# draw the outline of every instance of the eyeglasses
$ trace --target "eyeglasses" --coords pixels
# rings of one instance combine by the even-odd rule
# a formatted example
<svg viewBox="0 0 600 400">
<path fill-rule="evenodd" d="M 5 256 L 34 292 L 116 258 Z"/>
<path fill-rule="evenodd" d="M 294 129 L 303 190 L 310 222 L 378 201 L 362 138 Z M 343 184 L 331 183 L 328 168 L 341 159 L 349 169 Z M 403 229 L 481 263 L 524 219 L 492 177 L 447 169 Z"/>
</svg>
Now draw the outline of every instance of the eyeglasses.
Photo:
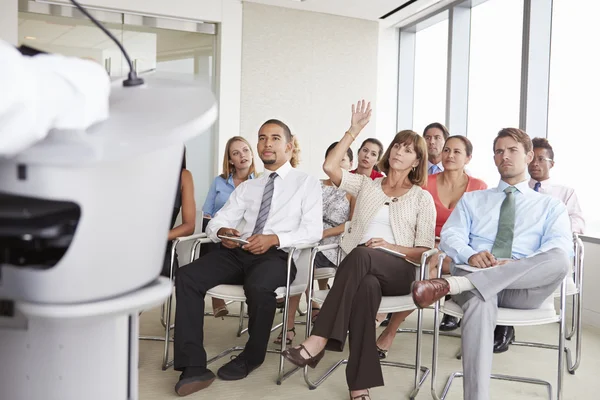
<svg viewBox="0 0 600 400">
<path fill-rule="evenodd" d="M 539 156 L 541 157 L 534 158 L 534 160 L 536 160 L 540 163 L 545 162 L 543 161 L 553 162 L 553 159 L 545 157 Z"/>
</svg>

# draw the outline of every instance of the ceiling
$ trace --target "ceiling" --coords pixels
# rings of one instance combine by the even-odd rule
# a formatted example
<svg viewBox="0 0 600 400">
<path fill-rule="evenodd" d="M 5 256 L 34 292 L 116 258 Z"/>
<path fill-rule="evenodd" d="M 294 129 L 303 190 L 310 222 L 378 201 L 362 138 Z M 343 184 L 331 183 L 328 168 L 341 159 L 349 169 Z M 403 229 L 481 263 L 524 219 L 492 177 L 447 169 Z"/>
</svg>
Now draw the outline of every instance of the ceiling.
<svg viewBox="0 0 600 400">
<path fill-rule="evenodd" d="M 242 0 L 245 2 L 249 2 L 295 9 L 323 13 L 370 20 L 377 20 L 401 6 L 412 1 L 408 0 L 307 0 L 303 1 L 295 0 Z"/>
</svg>

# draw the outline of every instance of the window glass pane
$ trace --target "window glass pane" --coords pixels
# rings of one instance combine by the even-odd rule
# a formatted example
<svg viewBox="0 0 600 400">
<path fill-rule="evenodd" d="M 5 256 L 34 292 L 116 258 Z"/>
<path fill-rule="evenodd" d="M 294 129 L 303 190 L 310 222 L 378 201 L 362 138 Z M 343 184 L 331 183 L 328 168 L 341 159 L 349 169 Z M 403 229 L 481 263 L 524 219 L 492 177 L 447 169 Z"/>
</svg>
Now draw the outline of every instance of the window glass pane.
<svg viewBox="0 0 600 400">
<path fill-rule="evenodd" d="M 548 139 L 554 150 L 555 156 L 555 165 L 550 174 L 551 178 L 558 183 L 567 185 L 575 189 L 586 220 L 586 235 L 600 237 L 600 214 L 597 207 L 599 196 L 597 183 L 586 174 L 597 171 L 597 160 L 598 125 L 596 120 L 600 107 L 600 73 L 598 67 L 600 63 L 600 47 L 598 43 L 600 31 L 596 18 L 600 11 L 600 3 L 586 0 L 553 0 L 553 10 L 548 133 Z"/>
<path fill-rule="evenodd" d="M 489 186 L 496 186 L 499 176 L 493 160 L 493 139 L 501 128 L 508 127 L 518 127 L 519 123 L 523 7 L 523 0 L 490 0 L 473 8 L 471 16 L 471 33 L 469 79 L 468 130 L 467 134 L 474 147 L 473 158 L 468 168 L 473 176 L 483 179 Z"/>
<path fill-rule="evenodd" d="M 448 34 L 448 18 L 416 33 L 415 58 L 414 104 L 413 117 L 413 129 L 420 134 L 430 122 L 445 123 L 447 67 Z"/>
<path fill-rule="evenodd" d="M 171 29 L 162 29 L 146 26 L 137 26 L 103 22 L 104 26 L 108 28 L 123 45 L 127 51 L 135 68 L 141 75 L 154 70 L 181 78 L 188 77 L 201 82 L 210 88 L 214 86 L 214 73 L 213 68 L 215 35 Z M 24 12 L 19 12 L 19 44 L 25 44 L 47 52 L 92 59 L 103 65 L 115 81 L 128 74 L 129 68 L 117 45 L 89 20 Z M 215 126 L 211 131 L 194 138 L 186 143 L 187 153 L 187 166 L 194 176 L 195 197 L 197 208 L 201 208 L 214 177 L 215 153 Z"/>
</svg>

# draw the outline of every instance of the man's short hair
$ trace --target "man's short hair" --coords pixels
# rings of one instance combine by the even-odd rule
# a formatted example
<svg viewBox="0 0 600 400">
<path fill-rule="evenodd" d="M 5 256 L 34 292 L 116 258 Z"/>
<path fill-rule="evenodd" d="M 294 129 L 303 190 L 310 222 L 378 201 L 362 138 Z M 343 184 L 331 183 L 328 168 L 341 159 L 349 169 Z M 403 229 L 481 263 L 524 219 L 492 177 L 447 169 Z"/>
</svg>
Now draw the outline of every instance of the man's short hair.
<svg viewBox="0 0 600 400">
<path fill-rule="evenodd" d="M 443 134 L 444 140 L 447 140 L 450 134 L 449 135 L 449 130 L 442 124 L 438 122 L 428 124 L 423 131 L 423 137 L 429 129 L 435 128 L 441 130 Z"/>
<path fill-rule="evenodd" d="M 546 138 L 541 138 L 537 137 L 533 139 L 532 140 L 533 149 L 540 148 L 545 149 L 547 150 L 549 154 L 551 159 L 554 160 L 554 154 L 552 146 L 550 144 Z"/>
<path fill-rule="evenodd" d="M 521 143 L 526 153 L 532 151 L 533 146 L 530 138 L 525 131 L 515 128 L 502 128 L 498 133 L 493 143 L 493 151 L 495 154 L 495 146 L 498 139 L 505 137 L 510 137 L 519 143 Z"/>
<path fill-rule="evenodd" d="M 286 142 L 288 143 L 292 142 L 292 134 L 290 128 L 283 122 L 277 119 L 269 119 L 261 125 L 260 129 L 261 129 L 266 125 L 270 124 L 274 124 L 280 127 L 284 130 L 284 133 L 286 138 Z"/>
</svg>

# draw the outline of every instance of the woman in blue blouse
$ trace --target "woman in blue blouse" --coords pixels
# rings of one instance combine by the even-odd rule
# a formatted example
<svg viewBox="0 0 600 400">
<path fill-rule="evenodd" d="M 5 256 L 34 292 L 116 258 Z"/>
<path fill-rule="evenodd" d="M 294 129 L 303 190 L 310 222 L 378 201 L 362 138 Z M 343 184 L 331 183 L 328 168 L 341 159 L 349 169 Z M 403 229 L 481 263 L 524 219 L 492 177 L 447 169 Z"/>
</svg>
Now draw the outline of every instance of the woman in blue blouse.
<svg viewBox="0 0 600 400">
<path fill-rule="evenodd" d="M 203 206 L 203 232 L 207 224 L 226 203 L 234 189 L 240 184 L 248 179 L 254 179 L 255 169 L 253 154 L 251 147 L 247 140 L 240 136 L 234 136 L 227 141 L 223 161 L 223 173 L 215 178 L 210 188 Z M 223 317 L 229 313 L 224 301 L 220 299 L 213 299 L 212 301 L 214 314 L 215 318 Z M 214 248 L 220 245 L 216 243 L 201 246 L 201 256 L 208 253 Z"/>
</svg>

